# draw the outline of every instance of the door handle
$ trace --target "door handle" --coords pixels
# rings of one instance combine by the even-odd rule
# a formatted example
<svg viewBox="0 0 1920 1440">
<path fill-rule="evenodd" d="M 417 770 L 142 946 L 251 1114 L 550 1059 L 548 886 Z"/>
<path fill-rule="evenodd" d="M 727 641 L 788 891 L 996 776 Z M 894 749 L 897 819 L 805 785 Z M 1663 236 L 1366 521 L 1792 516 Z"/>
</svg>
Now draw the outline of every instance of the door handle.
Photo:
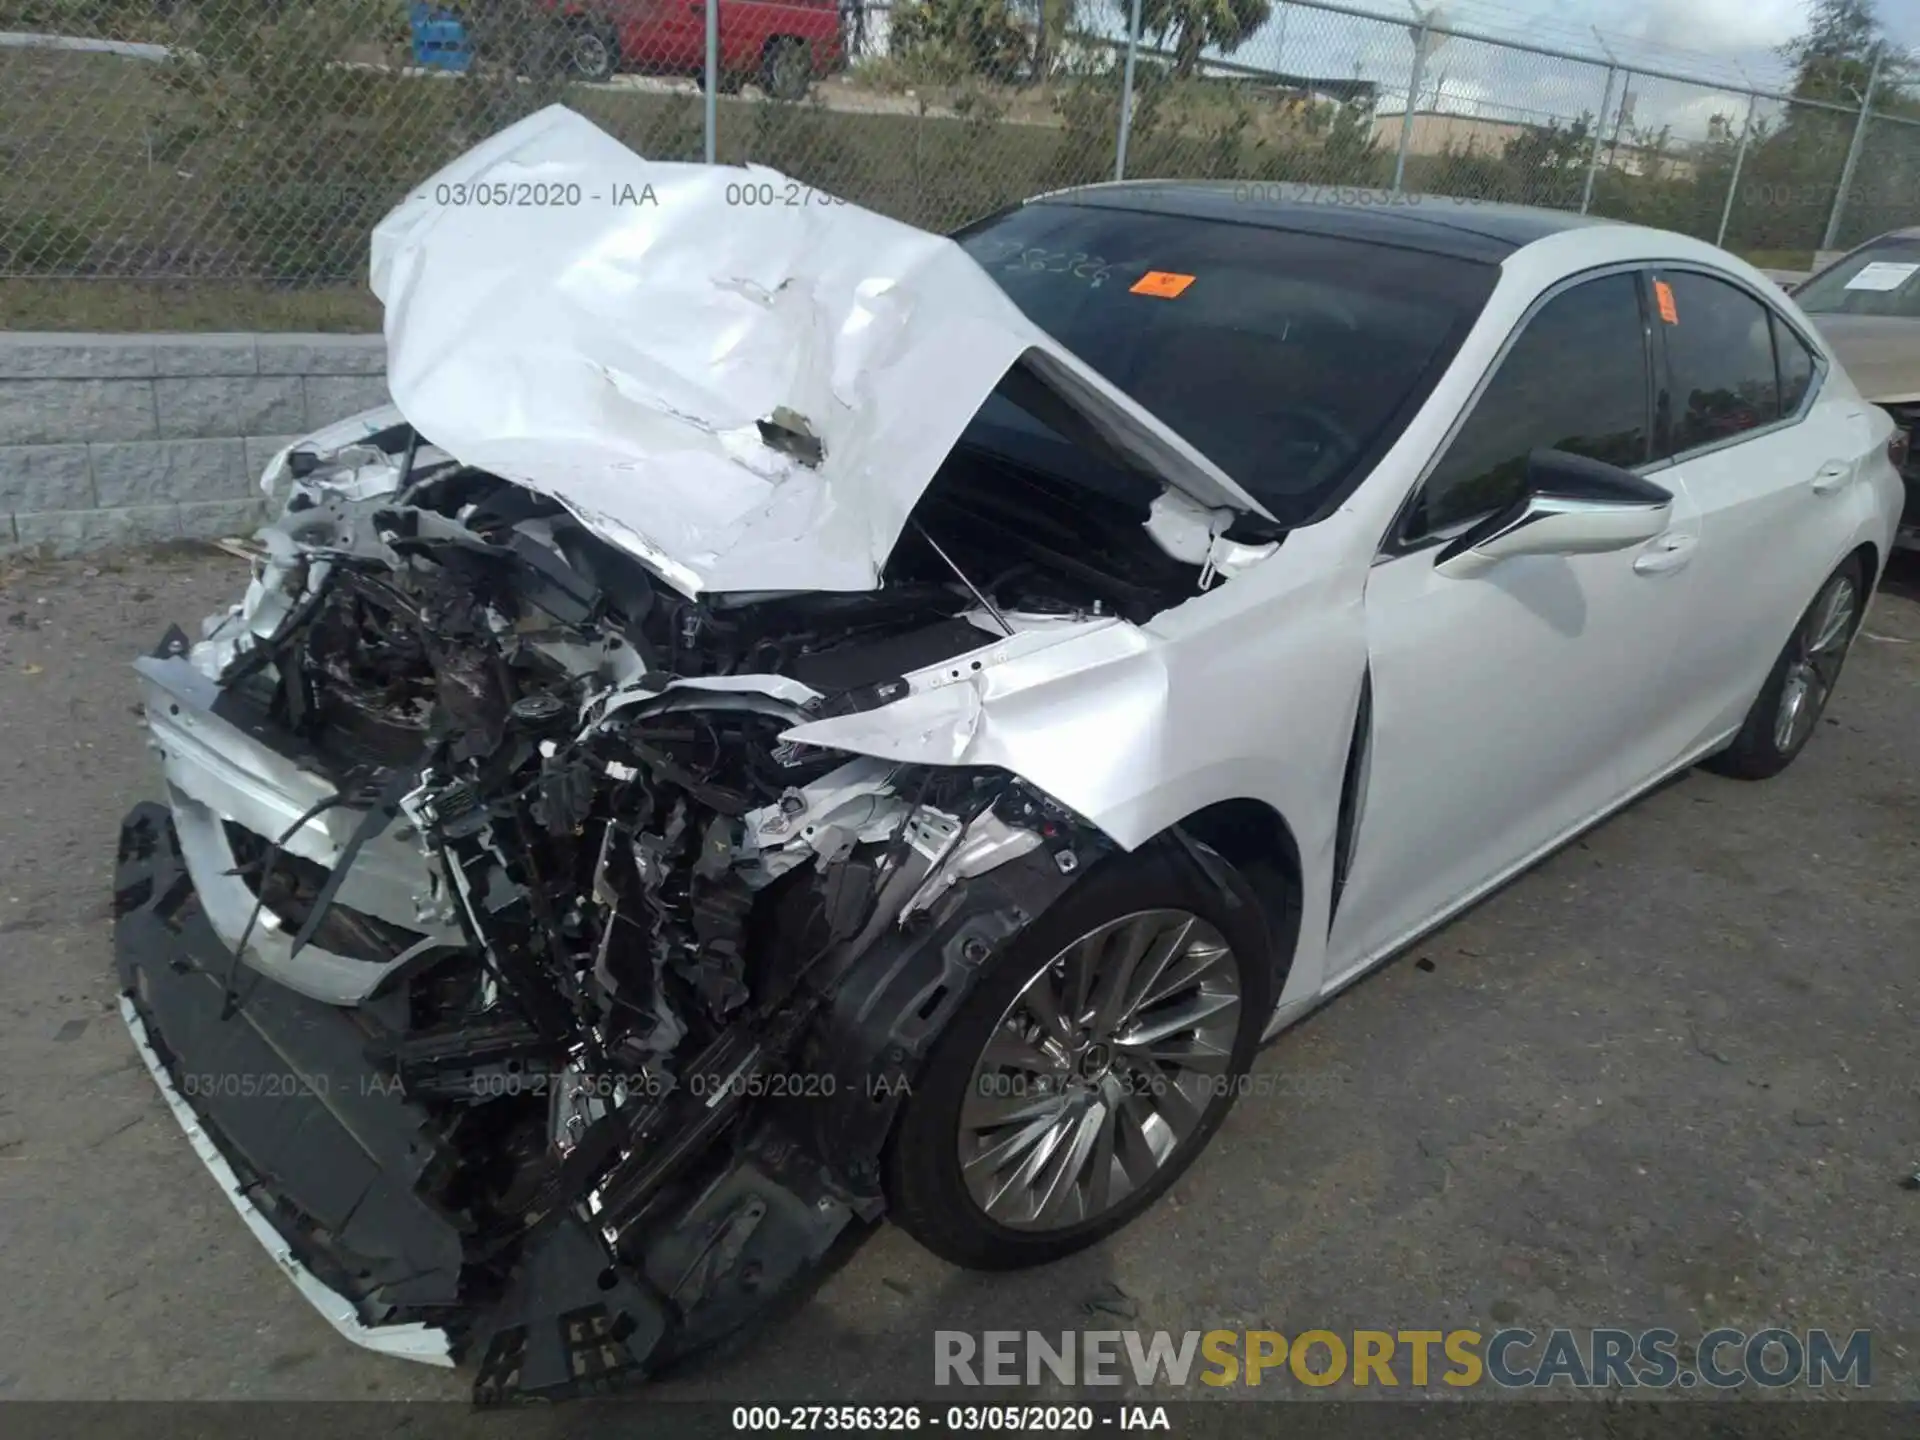
<svg viewBox="0 0 1920 1440">
<path fill-rule="evenodd" d="M 1632 567 L 1636 574 L 1651 575 L 1671 573 L 1682 568 L 1691 561 L 1698 538 L 1690 534 L 1663 535 L 1651 542 L 1634 561 Z"/>
<path fill-rule="evenodd" d="M 1853 478 L 1854 470 L 1852 465 L 1843 461 L 1830 461 L 1821 467 L 1814 476 L 1811 485 L 1813 492 L 1822 495 L 1830 494 L 1844 487 Z"/>
</svg>

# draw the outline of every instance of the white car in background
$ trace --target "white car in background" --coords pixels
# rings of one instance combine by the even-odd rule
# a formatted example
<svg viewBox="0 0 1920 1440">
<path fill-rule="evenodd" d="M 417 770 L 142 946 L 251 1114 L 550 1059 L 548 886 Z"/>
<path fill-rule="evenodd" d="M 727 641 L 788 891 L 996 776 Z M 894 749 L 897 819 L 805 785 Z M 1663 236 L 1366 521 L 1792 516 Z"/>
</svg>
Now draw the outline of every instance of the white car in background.
<svg viewBox="0 0 1920 1440">
<path fill-rule="evenodd" d="M 1843 256 L 1792 290 L 1796 302 L 1819 328 L 1862 394 L 1891 413 L 1896 424 L 1911 438 L 1920 424 L 1920 227 L 1884 233 Z M 1920 550 L 1920 464 L 1909 448 L 1902 470 L 1906 493 L 1898 546 Z"/>
<path fill-rule="evenodd" d="M 846 205 L 742 208 L 768 173 L 646 162 L 559 108 L 515 125 L 433 178 L 374 235 L 395 405 L 292 446 L 265 477 L 291 491 L 242 602 L 139 663 L 169 797 L 128 817 L 118 872 L 123 1013 L 158 1083 L 238 1210 L 341 1333 L 378 1350 L 473 1368 L 483 1399 L 628 1383 L 734 1329 L 807 1272 L 849 1222 L 887 1215 L 951 1261 L 990 1269 L 1043 1263 L 1100 1239 L 1148 1207 L 1208 1144 L 1266 1036 L 1665 777 L 1697 761 L 1746 778 L 1780 771 L 1811 738 L 1895 537 L 1902 433 L 1859 393 L 1800 309 L 1751 266 L 1694 239 L 1564 214 L 1409 197 L 1379 207 L 1224 184 L 1126 183 L 1041 196 L 945 240 Z M 430 198 L 527 177 L 655 201 L 563 210 L 430 204 Z"/>
</svg>

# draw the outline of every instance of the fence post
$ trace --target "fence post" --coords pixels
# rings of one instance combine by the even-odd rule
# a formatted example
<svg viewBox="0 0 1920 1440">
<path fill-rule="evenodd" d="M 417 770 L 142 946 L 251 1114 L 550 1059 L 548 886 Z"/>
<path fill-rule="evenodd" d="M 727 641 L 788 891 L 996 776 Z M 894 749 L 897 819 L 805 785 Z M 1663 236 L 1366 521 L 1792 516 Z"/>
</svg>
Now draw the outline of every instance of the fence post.
<svg viewBox="0 0 1920 1440">
<path fill-rule="evenodd" d="M 1631 82 L 1634 72 L 1630 67 L 1622 72 L 1621 98 L 1608 151 L 1607 166 L 1610 170 L 1617 164 L 1617 153 L 1624 127 L 1628 120 L 1632 96 Z"/>
<path fill-rule="evenodd" d="M 1141 22 L 1142 0 L 1132 0 L 1130 14 L 1116 145 L 1115 181 L 1124 180 L 1128 142 L 1132 119 L 1132 104 L 1137 48 Z"/>
<path fill-rule="evenodd" d="M 1871 69 L 1859 116 L 1846 158 L 1821 249 L 1830 251 L 1836 248 L 1846 199 L 1857 165 L 1870 119 L 1871 105 L 1884 57 L 1884 41 L 1875 44 Z"/>
<path fill-rule="evenodd" d="M 1750 93 L 1747 111 L 1718 230 L 1715 243 L 1723 247 L 1750 142 L 1757 100 L 1757 96 Z"/>
<path fill-rule="evenodd" d="M 1605 116 L 1612 101 L 1613 89 L 1617 74 L 1617 67 L 1609 64 L 1607 72 L 1602 104 L 1594 119 L 1592 142 L 1580 210 L 1581 215 L 1587 214 L 1591 204 L 1599 162 Z"/>
<path fill-rule="evenodd" d="M 1414 35 L 1414 51 L 1407 101 L 1404 109 L 1396 156 L 1391 193 L 1397 195 L 1403 192 L 1406 163 L 1413 131 L 1414 113 L 1421 84 L 1429 46 L 1430 26 L 1430 14 L 1423 12 Z"/>
<path fill-rule="evenodd" d="M 704 74 L 704 161 L 710 165 L 716 163 L 717 132 L 718 48 L 718 11 L 720 0 L 706 0 L 704 7 L 705 47 Z"/>
</svg>

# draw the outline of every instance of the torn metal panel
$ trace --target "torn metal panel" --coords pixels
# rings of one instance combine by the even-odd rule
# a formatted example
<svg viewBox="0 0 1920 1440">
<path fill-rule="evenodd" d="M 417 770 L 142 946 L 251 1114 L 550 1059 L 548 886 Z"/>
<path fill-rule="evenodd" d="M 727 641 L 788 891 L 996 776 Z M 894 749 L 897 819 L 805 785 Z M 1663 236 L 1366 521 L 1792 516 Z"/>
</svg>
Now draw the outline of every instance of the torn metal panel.
<svg viewBox="0 0 1920 1440">
<path fill-rule="evenodd" d="M 598 533 L 638 555 L 682 594 L 733 590 L 872 589 L 911 509 L 989 393 L 1023 359 L 1120 450 L 1203 504 L 1266 513 L 1230 477 L 1032 324 L 955 243 L 845 203 L 743 209 L 728 197 L 776 178 L 769 170 L 645 161 L 576 113 L 555 105 L 490 138 L 426 181 L 373 232 L 372 286 L 387 307 L 388 385 L 404 417 L 450 455 L 559 499 Z M 498 184 L 578 188 L 584 204 L 540 207 L 443 204 L 447 189 Z"/>
</svg>

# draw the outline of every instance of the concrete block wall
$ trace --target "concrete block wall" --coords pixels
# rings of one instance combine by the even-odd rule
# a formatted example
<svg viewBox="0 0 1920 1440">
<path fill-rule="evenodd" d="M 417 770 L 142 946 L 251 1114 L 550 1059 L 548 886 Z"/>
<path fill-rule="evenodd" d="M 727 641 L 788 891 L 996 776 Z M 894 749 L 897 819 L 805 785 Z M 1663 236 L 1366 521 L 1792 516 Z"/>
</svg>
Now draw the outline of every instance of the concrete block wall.
<svg viewBox="0 0 1920 1440">
<path fill-rule="evenodd" d="M 257 479 L 273 452 L 304 433 L 387 400 L 384 341 L 379 335 L 259 334 L 85 334 L 0 332 L 0 546 L 70 554 L 115 544 L 250 533 L 269 513 Z"/>
</svg>

